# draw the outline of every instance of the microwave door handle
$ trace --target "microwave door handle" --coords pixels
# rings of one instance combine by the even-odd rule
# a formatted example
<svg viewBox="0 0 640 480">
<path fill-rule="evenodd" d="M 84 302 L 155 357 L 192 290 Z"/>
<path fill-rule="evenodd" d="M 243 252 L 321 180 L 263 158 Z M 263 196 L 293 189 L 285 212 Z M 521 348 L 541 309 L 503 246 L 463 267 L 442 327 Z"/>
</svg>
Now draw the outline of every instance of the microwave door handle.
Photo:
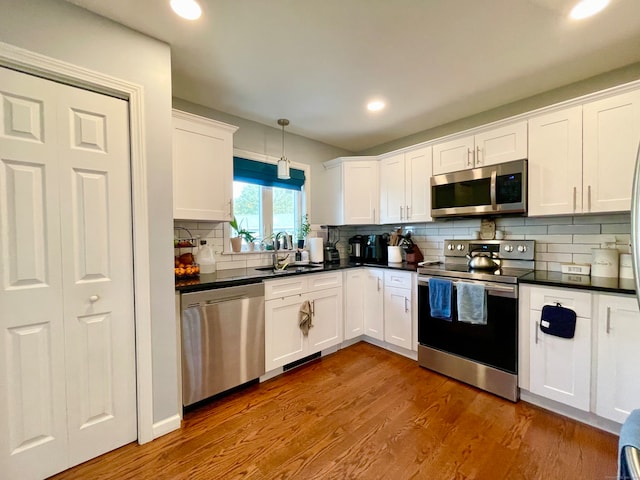
<svg viewBox="0 0 640 480">
<path fill-rule="evenodd" d="M 495 169 L 491 171 L 490 184 L 490 198 L 493 212 L 494 211 L 496 211 L 497 207 L 496 189 L 497 177 L 497 170 Z"/>
</svg>

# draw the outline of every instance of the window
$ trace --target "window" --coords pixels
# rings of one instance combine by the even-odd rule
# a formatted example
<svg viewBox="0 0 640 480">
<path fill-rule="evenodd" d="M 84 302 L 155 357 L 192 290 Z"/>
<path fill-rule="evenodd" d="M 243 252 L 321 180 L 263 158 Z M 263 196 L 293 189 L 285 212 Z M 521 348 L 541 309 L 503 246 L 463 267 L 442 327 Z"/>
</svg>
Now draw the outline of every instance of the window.
<svg viewBox="0 0 640 480">
<path fill-rule="evenodd" d="M 284 231 L 295 236 L 305 211 L 304 206 L 305 201 L 304 188 L 305 176 L 303 171 L 291 168 L 291 180 L 277 180 L 276 165 L 234 157 L 234 190 L 233 194 L 234 208 L 234 214 L 239 224 L 251 232 L 261 240 L 267 238 L 273 233 Z"/>
</svg>

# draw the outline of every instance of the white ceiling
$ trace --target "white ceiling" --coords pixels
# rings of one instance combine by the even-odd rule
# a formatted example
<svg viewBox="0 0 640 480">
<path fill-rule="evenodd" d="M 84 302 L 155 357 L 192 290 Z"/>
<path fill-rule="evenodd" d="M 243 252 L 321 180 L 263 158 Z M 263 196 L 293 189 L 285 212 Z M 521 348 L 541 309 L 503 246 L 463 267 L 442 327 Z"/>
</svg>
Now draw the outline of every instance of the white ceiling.
<svg viewBox="0 0 640 480">
<path fill-rule="evenodd" d="M 567 20 L 573 0 L 200 0 L 204 16 L 192 23 L 173 15 L 168 0 L 69 0 L 73 3 L 171 44 L 174 96 L 277 128 L 276 119 L 285 117 L 292 122 L 287 131 L 356 152 L 610 70 L 640 61 L 640 0 L 611 0 L 610 6 L 598 16 L 579 22 Z M 389 107 L 375 115 L 367 112 L 364 105 L 374 95 L 385 99 Z"/>
</svg>

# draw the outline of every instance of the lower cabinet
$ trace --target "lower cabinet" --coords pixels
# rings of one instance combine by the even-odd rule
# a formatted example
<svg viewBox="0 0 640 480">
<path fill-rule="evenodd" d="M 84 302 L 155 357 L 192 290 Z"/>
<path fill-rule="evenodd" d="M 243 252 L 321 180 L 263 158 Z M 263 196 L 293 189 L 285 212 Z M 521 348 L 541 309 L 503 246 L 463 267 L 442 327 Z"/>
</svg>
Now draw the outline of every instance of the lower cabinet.
<svg viewBox="0 0 640 480">
<path fill-rule="evenodd" d="M 599 416 L 623 423 L 631 411 L 640 407 L 640 382 L 638 374 L 638 351 L 640 343 L 640 313 L 636 298 L 632 296 L 621 296 L 602 294 L 595 295 L 597 303 L 597 367 L 596 390 L 596 406 L 595 411 Z"/>
<path fill-rule="evenodd" d="M 265 364 L 267 372 L 340 343 L 343 338 L 343 305 L 342 276 L 341 272 L 332 272 L 288 277 L 284 279 L 265 282 Z M 306 336 L 300 328 L 300 310 L 306 300 L 310 303 L 312 319 L 312 326 Z"/>
<path fill-rule="evenodd" d="M 346 271 L 345 276 L 345 339 L 355 338 L 363 334 L 379 340 L 384 340 L 384 311 L 383 307 L 384 303 L 383 289 L 384 281 L 384 273 L 382 269 L 368 268 L 359 268 Z"/>
<path fill-rule="evenodd" d="M 388 270 L 384 272 L 384 340 L 389 343 L 411 350 L 412 348 L 412 276 L 411 272 L 407 272 Z"/>
</svg>

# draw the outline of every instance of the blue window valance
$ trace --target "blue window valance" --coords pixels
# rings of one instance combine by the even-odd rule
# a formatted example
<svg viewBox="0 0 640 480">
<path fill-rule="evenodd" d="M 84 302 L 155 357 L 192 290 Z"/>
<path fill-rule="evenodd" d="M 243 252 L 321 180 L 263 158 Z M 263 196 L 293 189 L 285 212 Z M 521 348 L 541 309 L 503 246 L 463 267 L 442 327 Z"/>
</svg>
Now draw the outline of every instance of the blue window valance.
<svg viewBox="0 0 640 480">
<path fill-rule="evenodd" d="M 304 171 L 290 167 L 290 179 L 285 180 L 277 178 L 277 166 L 273 164 L 256 161 L 233 156 L 233 172 L 234 180 L 238 181 L 266 186 L 276 187 L 295 190 L 301 190 L 305 182 L 305 176 Z"/>
</svg>

